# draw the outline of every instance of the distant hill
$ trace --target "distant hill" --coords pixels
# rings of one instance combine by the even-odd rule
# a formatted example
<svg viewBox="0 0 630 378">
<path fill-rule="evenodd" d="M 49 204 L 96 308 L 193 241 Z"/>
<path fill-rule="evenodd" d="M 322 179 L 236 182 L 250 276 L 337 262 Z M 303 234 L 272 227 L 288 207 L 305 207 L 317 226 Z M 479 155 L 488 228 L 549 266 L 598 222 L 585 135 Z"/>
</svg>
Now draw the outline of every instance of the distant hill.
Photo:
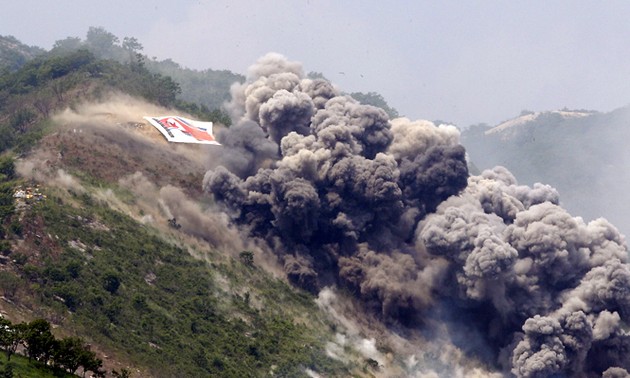
<svg viewBox="0 0 630 378">
<path fill-rule="evenodd" d="M 588 220 L 604 217 L 620 228 L 623 233 L 630 236 L 630 202 L 626 198 L 630 185 L 630 152 L 627 148 L 630 132 L 630 107 L 624 107 L 608 113 L 601 113 L 584 110 L 564 110 L 540 112 L 524 112 L 519 116 L 494 126 L 482 125 L 473 126 L 462 133 L 462 141 L 472 162 L 481 170 L 500 165 L 507 167 L 522 184 L 531 185 L 537 181 L 554 186 L 560 192 L 562 203 L 572 214 L 581 216 Z"/>
<path fill-rule="evenodd" d="M 13 72 L 20 68 L 24 63 L 45 52 L 43 49 L 26 45 L 22 43 L 13 36 L 0 36 L 0 72 L 4 71 Z"/>
<path fill-rule="evenodd" d="M 153 72 L 172 77 L 181 86 L 181 97 L 183 100 L 203 105 L 210 109 L 221 109 L 224 103 L 230 100 L 230 87 L 233 83 L 244 81 L 244 76 L 227 70 L 215 70 L 211 69 L 201 70 L 195 70 L 183 67 L 171 60 L 167 59 L 162 61 L 146 61 L 147 68 Z"/>
</svg>

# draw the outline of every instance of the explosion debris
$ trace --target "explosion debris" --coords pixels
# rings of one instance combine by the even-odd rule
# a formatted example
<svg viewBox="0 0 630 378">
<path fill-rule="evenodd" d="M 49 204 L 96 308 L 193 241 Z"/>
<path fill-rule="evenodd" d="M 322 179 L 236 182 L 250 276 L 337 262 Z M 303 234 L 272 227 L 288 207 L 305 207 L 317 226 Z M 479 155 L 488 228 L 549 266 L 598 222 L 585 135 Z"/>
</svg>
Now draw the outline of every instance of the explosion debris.
<svg viewBox="0 0 630 378">
<path fill-rule="evenodd" d="M 206 173 L 203 186 L 250 237 L 265 241 L 278 257 L 290 281 L 314 293 L 332 285 L 347 287 L 390 326 L 416 330 L 434 322 L 447 322 L 438 315 L 451 311 L 458 326 L 480 336 L 492 356 L 472 355 L 490 364 L 489 368 L 522 377 L 593 375 L 617 376 L 630 368 L 625 352 L 630 348 L 630 335 L 626 329 L 630 316 L 630 268 L 625 240 L 604 218 L 586 224 L 560 207 L 558 191 L 546 185 L 520 186 L 506 169 L 499 167 L 469 178 L 465 153 L 455 127 L 405 119 L 389 120 L 384 111 L 341 95 L 326 81 L 305 79 L 301 65 L 276 54 L 264 56 L 251 68 L 246 83 L 233 86 L 232 114 L 240 116 L 235 126 L 217 135 L 223 146 L 234 146 L 215 168 Z M 423 377 L 432 373 L 412 364 Z"/>
</svg>

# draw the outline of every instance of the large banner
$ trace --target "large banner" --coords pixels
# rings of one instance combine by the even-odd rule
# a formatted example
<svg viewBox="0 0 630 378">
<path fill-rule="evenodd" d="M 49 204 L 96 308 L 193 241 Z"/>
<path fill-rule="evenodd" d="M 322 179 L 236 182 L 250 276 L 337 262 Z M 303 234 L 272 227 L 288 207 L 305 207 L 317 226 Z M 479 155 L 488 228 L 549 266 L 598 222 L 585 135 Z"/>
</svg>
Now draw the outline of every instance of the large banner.
<svg viewBox="0 0 630 378">
<path fill-rule="evenodd" d="M 169 142 L 186 143 L 211 144 L 220 145 L 215 139 L 212 133 L 213 123 L 197 121 L 178 116 L 169 116 L 153 117 L 145 116 L 143 118 L 151 123 Z"/>
</svg>

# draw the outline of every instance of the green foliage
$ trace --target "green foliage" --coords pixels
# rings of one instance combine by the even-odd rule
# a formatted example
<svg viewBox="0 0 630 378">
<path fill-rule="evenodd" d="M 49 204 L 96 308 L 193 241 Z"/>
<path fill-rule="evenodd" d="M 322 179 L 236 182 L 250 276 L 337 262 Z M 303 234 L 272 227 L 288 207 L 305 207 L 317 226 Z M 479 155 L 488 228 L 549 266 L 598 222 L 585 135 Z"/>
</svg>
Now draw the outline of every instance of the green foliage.
<svg viewBox="0 0 630 378">
<path fill-rule="evenodd" d="M 111 294 L 116 294 L 117 291 L 120 286 L 121 281 L 119 276 L 114 272 L 109 271 L 111 272 L 106 273 L 103 279 L 103 288 Z"/>
<path fill-rule="evenodd" d="M 48 123 L 47 119 L 53 110 L 70 105 L 77 101 L 86 99 L 85 94 L 90 90 L 90 96 L 98 97 L 99 93 L 104 93 L 113 89 L 146 99 L 151 102 L 167 107 L 173 107 L 178 104 L 208 120 L 226 123 L 227 115 L 220 111 L 211 111 L 206 107 L 191 104 L 178 100 L 181 90 L 180 85 L 171 78 L 148 70 L 144 65 L 142 57 L 125 64 L 112 60 L 100 60 L 91 52 L 86 49 L 72 50 L 67 45 L 76 45 L 78 41 L 72 40 L 61 41 L 49 54 L 42 54 L 26 63 L 17 71 L 0 75 L 0 114 L 5 113 L 8 117 L 0 118 L 0 132 L 4 136 L 0 140 L 0 152 L 15 148 L 19 151 L 25 151 L 32 147 L 43 135 Z M 137 41 L 127 38 L 126 43 L 126 54 L 137 54 L 136 50 L 141 47 Z M 106 38 L 97 32 L 92 44 L 99 47 Z M 76 97 L 77 91 L 82 92 L 82 97 Z M 93 45 L 80 43 L 87 48 Z"/>
<path fill-rule="evenodd" d="M 17 236 L 22 238 L 23 231 L 23 227 L 20 221 L 17 218 L 12 220 L 9 226 L 11 232 Z M 22 265 L 25 261 L 26 260 L 21 260 L 14 257 L 15 260 L 20 260 L 19 264 Z"/>
<path fill-rule="evenodd" d="M 107 32 L 104 28 L 100 27 L 90 27 L 87 33 L 85 42 L 88 47 L 97 55 L 105 57 L 110 58 L 112 51 L 119 40 L 113 33 Z"/>
<path fill-rule="evenodd" d="M 383 97 L 382 95 L 376 92 L 370 92 L 366 93 L 358 92 L 354 92 L 349 95 L 361 103 L 367 105 L 371 105 L 383 109 L 387 113 L 390 118 L 396 118 L 400 116 L 397 110 L 389 106 L 389 105 Z"/>
<path fill-rule="evenodd" d="M 121 44 L 119 38 L 101 27 L 90 27 L 84 42 L 77 38 L 68 38 L 64 40 L 57 41 L 50 54 L 66 54 L 71 51 L 83 48 L 88 50 L 98 58 L 117 62 L 127 66 L 133 71 L 140 73 L 143 81 L 137 82 L 133 80 L 129 83 L 129 87 L 137 86 L 141 84 L 154 87 L 142 95 L 150 100 L 165 106 L 170 106 L 174 104 L 175 98 L 172 94 L 179 97 L 177 107 L 203 119 L 224 124 L 229 126 L 231 121 L 222 108 L 224 103 L 230 100 L 230 86 L 236 82 L 243 82 L 245 78 L 228 70 L 215 70 L 209 69 L 200 71 L 184 68 L 170 59 L 160 61 L 149 59 L 141 53 L 143 46 L 135 37 L 124 37 Z M 199 104 L 200 109 L 195 110 L 189 109 L 187 104 Z M 137 94 L 133 89 L 130 93 Z M 156 88 L 163 88 L 159 92 Z"/>
<path fill-rule="evenodd" d="M 25 333 L 27 329 L 27 325 L 23 323 L 13 324 L 5 318 L 0 318 L 0 347 L 6 351 L 7 360 L 10 360 L 12 355 L 16 352 L 18 345 L 22 342 Z"/>
<path fill-rule="evenodd" d="M 139 52 L 144 48 L 136 38 L 125 37 L 123 40 L 122 47 L 123 49 L 128 51 L 129 57 L 128 64 L 136 64 L 140 66 L 144 66 L 144 57 Z"/>
<path fill-rule="evenodd" d="M 15 295 L 19 286 L 20 281 L 18 277 L 14 273 L 6 271 L 0 271 L 0 288 L 4 296 L 8 298 L 13 298 Z"/>
<path fill-rule="evenodd" d="M 23 133 L 27 128 L 36 118 L 35 113 L 29 109 L 25 108 L 20 108 L 12 115 L 9 121 L 9 127 L 13 129 Z"/>
<path fill-rule="evenodd" d="M 56 366 L 74 374 L 80 365 L 81 357 L 85 350 L 83 342 L 80 338 L 72 337 L 67 337 L 57 341 L 53 350 L 53 360 Z"/>
<path fill-rule="evenodd" d="M 13 368 L 13 364 L 9 363 L 7 363 L 1 374 L 2 377 L 5 378 L 12 378 L 14 377 Z"/>
<path fill-rule="evenodd" d="M 18 354 L 13 355 L 10 361 L 7 360 L 5 353 L 0 353 L 0 377 L 9 377 L 48 378 L 76 378 L 76 376 L 60 370 L 55 369 L 40 362 L 32 361 L 25 357 Z"/>
<path fill-rule="evenodd" d="M 0 253 L 7 256 L 11 251 L 11 243 L 7 240 L 2 240 L 13 234 L 20 236 L 22 233 L 22 225 L 16 218 L 12 220 L 15 209 L 15 201 L 14 194 L 17 184 L 13 155 L 5 155 L 0 157 Z M 15 290 L 10 285 L 2 287 L 6 293 L 14 293 Z M 4 284 L 9 285 L 5 276 Z"/>
<path fill-rule="evenodd" d="M 0 219 L 2 220 L 3 224 L 7 218 L 14 212 L 15 207 L 14 203 L 15 203 L 13 196 L 15 187 L 15 182 L 11 181 L 0 182 Z"/>
<path fill-rule="evenodd" d="M 29 358 L 41 361 L 48 361 L 52 353 L 55 346 L 55 339 L 51 331 L 50 323 L 49 323 L 43 319 L 36 319 L 28 324 L 27 330 L 24 335 L 24 340 L 26 343 L 26 351 Z"/>
<path fill-rule="evenodd" d="M 62 320 L 61 326 L 85 337 L 105 350 L 114 351 L 132 363 L 156 376 L 259 376 L 268 374 L 271 366 L 277 376 L 303 376 L 306 366 L 330 376 L 347 374 L 344 365 L 328 358 L 324 352 L 325 329 L 315 316 L 317 310 L 310 295 L 296 291 L 284 283 L 269 276 L 253 263 L 253 253 L 246 251 L 235 259 L 222 258 L 213 261 L 212 252 L 203 260 L 192 258 L 188 250 L 165 239 L 166 235 L 113 210 L 87 192 L 70 199 L 53 196 L 18 217 L 14 215 L 14 168 L 10 159 L 0 161 L 0 210 L 3 222 L 3 253 L 10 254 L 17 274 L 0 275 L 0 288 L 6 293 L 27 294 L 33 309 Z M 143 47 L 133 38 L 124 38 L 121 46 L 116 37 L 100 28 L 91 28 L 86 41 L 70 38 L 56 43 L 52 51 L 29 61 L 12 75 L 0 75 L 0 111 L 7 115 L 0 123 L 0 130 L 6 137 L 0 140 L 0 151 L 32 147 L 51 124 L 44 119 L 55 109 L 115 89 L 167 106 L 175 106 L 200 119 L 230 125 L 230 118 L 219 106 L 229 97 L 229 85 L 244 78 L 226 71 L 193 71 L 165 61 L 165 71 L 158 72 L 155 66 L 163 62 L 147 61 L 139 52 Z M 77 339 L 55 340 L 48 323 L 28 324 L 23 337 L 29 357 L 36 363 L 54 358 L 59 369 L 75 371 L 78 364 L 93 372 L 99 371 L 102 363 Z M 11 242 L 21 233 L 28 236 L 35 226 L 39 235 L 49 235 L 48 243 L 36 241 L 37 253 L 27 254 L 10 253 Z M 87 247 L 80 250 L 74 247 L 76 240 Z M 177 72 L 170 78 L 167 70 Z M 92 227 L 96 223 L 106 227 Z"/>
<path fill-rule="evenodd" d="M 0 181 L 13 180 L 15 177 L 15 167 L 14 160 L 13 156 L 9 155 L 0 156 Z"/>
<path fill-rule="evenodd" d="M 46 376 L 50 369 L 46 366 L 52 358 L 54 376 L 65 376 L 65 374 L 58 374 L 63 370 L 73 375 L 80 366 L 85 372 L 90 371 L 98 375 L 105 375 L 101 369 L 102 363 L 84 342 L 82 338 L 68 337 L 58 340 L 52 335 L 50 323 L 43 319 L 37 319 L 29 323 L 14 324 L 4 318 L 0 318 L 0 347 L 5 350 L 8 363 L 20 344 L 24 345 L 28 358 L 28 362 L 35 361 L 35 366 L 39 366 L 38 370 L 27 369 L 33 371 L 27 376 Z M 12 369 L 5 369 L 4 374 L 14 373 Z M 19 373 L 26 369 L 21 368 Z"/>
<path fill-rule="evenodd" d="M 85 47 L 80 38 L 76 37 L 68 37 L 64 39 L 56 41 L 53 46 L 52 50 L 49 52 L 53 55 L 64 55 L 80 49 Z"/>
<path fill-rule="evenodd" d="M 206 105 L 199 105 L 181 100 L 176 101 L 176 107 L 181 110 L 185 111 L 193 116 L 197 119 L 203 121 L 209 121 L 222 124 L 226 126 L 231 126 L 232 122 L 228 114 L 224 111 L 220 109 L 209 110 Z"/>
<path fill-rule="evenodd" d="M 27 273 L 33 290 L 38 290 L 42 308 L 53 308 L 61 303 L 65 310 L 72 312 L 73 325 L 84 335 L 105 348 L 121 351 L 139 366 L 145 366 L 158 376 L 253 376 L 266 374 L 270 366 L 276 366 L 275 373 L 281 376 L 301 376 L 306 366 L 324 372 L 344 371 L 342 365 L 326 357 L 323 343 L 316 328 L 294 321 L 290 311 L 297 311 L 300 317 L 315 312 L 313 300 L 308 294 L 298 293 L 285 284 L 266 276 L 260 269 L 248 263 L 253 254 L 244 253 L 245 261 L 233 260 L 233 264 L 221 264 L 214 267 L 193 258 L 186 251 L 163 241 L 161 235 L 98 202 L 78 197 L 80 208 L 61 204 L 52 198 L 36 208 L 31 216 L 43 219 L 48 234 L 55 235 L 61 245 L 69 245 L 70 240 L 79 240 L 88 247 L 85 253 L 67 246 L 61 254 L 46 259 L 42 270 L 29 268 Z M 243 280 L 253 280 L 245 284 L 251 289 L 241 294 L 226 292 L 214 283 L 218 275 L 228 278 L 235 285 L 245 285 Z M 107 226 L 107 230 L 88 226 L 95 221 Z M 70 371 L 74 366 L 71 361 L 63 365 Z M 264 303 L 263 307 L 253 306 L 253 302 Z"/>
<path fill-rule="evenodd" d="M 245 78 L 228 70 L 217 70 L 207 69 L 201 71 L 183 68 L 168 58 L 167 60 L 161 61 L 150 60 L 146 62 L 147 68 L 152 72 L 171 77 L 174 81 L 178 83 L 181 89 L 181 100 L 202 105 L 209 109 L 214 109 L 220 112 L 224 103 L 230 100 L 230 87 L 236 82 L 243 82 Z"/>
<path fill-rule="evenodd" d="M 108 86 L 129 94 L 142 97 L 150 101 L 166 107 L 171 107 L 175 105 L 177 97 L 181 90 L 178 84 L 169 77 L 149 72 L 148 70 L 141 65 L 127 65 L 112 61 L 101 61 L 102 68 L 100 74 Z"/>
<path fill-rule="evenodd" d="M 31 147 L 42 135 L 46 123 L 43 118 L 48 116 L 55 106 L 60 106 L 66 100 L 67 92 L 78 85 L 90 75 L 95 69 L 95 58 L 86 50 L 80 50 L 64 55 L 58 55 L 43 54 L 25 64 L 18 70 L 10 74 L 0 75 L 0 114 L 3 112 L 9 116 L 0 121 L 0 132 L 4 136 L 0 141 L 0 152 L 16 147 L 22 151 Z"/>
<path fill-rule="evenodd" d="M 244 265 L 249 266 L 253 266 L 254 264 L 253 252 L 249 251 L 243 251 L 239 253 L 239 257 Z"/>
<path fill-rule="evenodd" d="M 51 81 L 80 70 L 84 70 L 88 71 L 94 67 L 90 67 L 96 60 L 93 54 L 86 50 L 78 50 L 62 55 L 42 55 L 37 58 L 30 61 L 14 74 L 0 77 L 0 91 L 10 94 L 22 94 L 27 93 Z"/>
</svg>

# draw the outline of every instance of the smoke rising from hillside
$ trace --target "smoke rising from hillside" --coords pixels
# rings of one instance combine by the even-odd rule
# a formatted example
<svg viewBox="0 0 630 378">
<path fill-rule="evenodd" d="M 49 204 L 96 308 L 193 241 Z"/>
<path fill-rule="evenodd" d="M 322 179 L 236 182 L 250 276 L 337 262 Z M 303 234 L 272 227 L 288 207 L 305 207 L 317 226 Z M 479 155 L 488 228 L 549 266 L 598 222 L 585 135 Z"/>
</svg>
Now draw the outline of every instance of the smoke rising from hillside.
<svg viewBox="0 0 630 378">
<path fill-rule="evenodd" d="M 191 189 L 184 187 L 180 188 L 164 183 L 170 180 L 181 186 L 191 173 L 203 172 L 203 165 L 208 161 L 207 152 L 213 149 L 201 145 L 185 146 L 166 142 L 160 133 L 141 119 L 148 114 L 156 115 L 173 114 L 173 110 L 150 104 L 143 100 L 119 93 L 109 93 L 97 101 L 88 101 L 76 104 L 54 115 L 53 119 L 60 131 L 42 143 L 43 147 L 27 157 L 17 161 L 17 169 L 20 176 L 82 193 L 86 191 L 107 202 L 113 207 L 137 218 L 137 208 L 141 211 L 142 217 L 141 221 L 167 225 L 167 220 L 175 218 L 182 232 L 205 241 L 217 251 L 237 253 L 245 249 L 257 252 L 257 264 L 267 266 L 259 260 L 262 256 L 268 259 L 267 253 L 254 244 L 245 242 L 230 222 L 228 216 L 211 208 L 203 207 L 189 198 L 189 191 L 200 190 L 199 182 L 193 180 L 199 187 Z M 69 161 L 79 160 L 73 149 L 76 144 L 92 152 L 91 146 L 105 146 L 116 158 L 100 162 L 98 158 L 89 161 L 111 166 L 122 160 L 125 164 L 114 176 L 120 186 L 135 193 L 134 209 L 111 192 L 106 193 L 93 188 L 85 190 L 75 178 L 59 167 L 67 167 Z M 278 148 L 270 141 L 271 149 L 262 142 L 261 152 L 250 159 L 262 160 L 266 155 L 275 156 Z M 261 132 L 256 124 L 243 127 L 242 133 Z M 240 160 L 232 163 L 225 166 L 234 167 L 245 166 Z M 244 140 L 243 151 L 250 151 L 251 143 Z M 160 183 L 160 177 L 155 175 L 156 170 L 168 177 Z M 95 171 L 101 174 L 105 169 L 97 164 Z M 240 132 L 236 126 L 233 131 Z M 120 156 L 114 153 L 120 150 Z M 178 175 L 172 174 L 175 169 Z M 170 173 L 162 170 L 169 169 Z"/>
<path fill-rule="evenodd" d="M 482 347 L 472 349 L 470 341 L 451 335 L 450 342 L 469 358 L 484 362 L 491 369 L 520 377 L 567 376 L 604 373 L 612 377 L 630 366 L 623 353 L 630 347 L 630 336 L 626 330 L 630 314 L 630 269 L 625 242 L 614 227 L 602 219 L 586 223 L 560 208 L 557 190 L 545 185 L 521 186 L 507 170 L 499 167 L 469 178 L 464 148 L 459 144 L 459 132 L 453 127 L 405 119 L 389 120 L 385 112 L 341 95 L 326 81 L 305 79 L 301 66 L 274 53 L 263 57 L 250 70 L 247 82 L 233 87 L 232 114 L 238 115 L 237 126 L 219 135 L 220 142 L 228 141 L 235 149 L 225 149 L 225 164 L 207 172 L 203 184 L 230 216 L 252 238 L 266 241 L 277 255 L 290 281 L 315 293 L 330 285 L 346 287 L 387 324 L 396 329 L 423 330 L 431 342 L 437 342 L 434 324 L 461 330 Z M 408 370 L 421 377 L 437 373 L 428 366 Z M 256 124 L 262 131 L 242 132 Z M 441 373 L 453 375 L 461 365 Z M 465 373 L 479 372 L 479 365 Z M 239 161 L 246 169 L 233 166 Z M 416 358 L 412 348 L 408 358 Z"/>
<path fill-rule="evenodd" d="M 53 117 L 54 122 L 64 125 L 83 125 L 87 124 L 94 125 L 98 124 L 105 125 L 110 125 L 116 121 L 123 122 L 133 121 L 134 122 L 141 122 L 143 116 L 150 114 L 161 114 L 168 110 L 166 109 L 131 96 L 120 93 L 110 93 L 102 97 L 101 101 L 85 102 L 66 109 Z"/>
<path fill-rule="evenodd" d="M 144 115 L 158 115 L 181 114 L 186 117 L 190 115 L 149 103 L 144 100 L 119 92 L 105 93 L 99 100 L 81 102 L 56 114 L 52 118 L 54 122 L 61 126 L 61 129 L 81 134 L 87 131 L 104 136 L 107 140 L 135 150 L 141 149 L 153 151 L 153 155 L 163 155 L 162 150 L 172 155 L 172 151 L 199 165 L 206 166 L 208 158 L 207 156 L 208 146 L 200 145 L 193 146 L 167 142 L 158 131 L 143 120 Z M 199 150 L 205 151 L 201 154 Z"/>
</svg>

